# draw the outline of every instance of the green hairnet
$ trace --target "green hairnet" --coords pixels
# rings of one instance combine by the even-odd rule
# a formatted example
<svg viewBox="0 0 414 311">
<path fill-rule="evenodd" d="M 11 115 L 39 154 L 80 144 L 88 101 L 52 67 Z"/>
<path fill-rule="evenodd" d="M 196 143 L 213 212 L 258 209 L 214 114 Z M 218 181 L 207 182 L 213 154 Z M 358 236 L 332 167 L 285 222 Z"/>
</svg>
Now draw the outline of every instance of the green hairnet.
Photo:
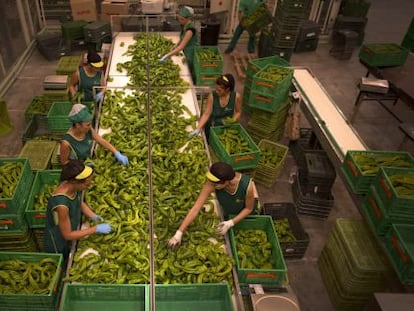
<svg viewBox="0 0 414 311">
<path fill-rule="evenodd" d="M 88 108 L 84 105 L 80 104 L 74 104 L 69 114 L 69 119 L 72 123 L 85 122 L 89 122 L 92 120 L 92 116 L 89 112 Z"/>
<path fill-rule="evenodd" d="M 194 12 L 193 8 L 192 8 L 188 6 L 182 6 L 179 11 L 179 15 L 185 18 L 188 18 L 193 16 Z"/>
</svg>

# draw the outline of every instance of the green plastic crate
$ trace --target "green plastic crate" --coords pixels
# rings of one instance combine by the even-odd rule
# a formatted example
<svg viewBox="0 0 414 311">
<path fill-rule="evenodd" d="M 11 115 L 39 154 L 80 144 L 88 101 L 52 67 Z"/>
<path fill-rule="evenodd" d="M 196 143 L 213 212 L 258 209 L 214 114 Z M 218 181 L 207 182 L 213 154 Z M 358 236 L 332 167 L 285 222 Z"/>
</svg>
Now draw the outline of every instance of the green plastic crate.
<svg viewBox="0 0 414 311">
<path fill-rule="evenodd" d="M 289 94 L 289 88 L 280 91 L 275 95 L 266 95 L 260 94 L 252 90 L 249 99 L 249 105 L 250 107 L 273 113 L 274 112 L 281 108 L 288 98 Z"/>
<path fill-rule="evenodd" d="M 33 171 L 45 170 L 50 167 L 50 162 L 52 154 L 55 148 L 58 143 L 56 141 L 44 140 L 31 140 L 26 142 L 21 151 L 18 158 L 28 158 L 29 160 L 30 166 Z"/>
<path fill-rule="evenodd" d="M 246 71 L 246 78 L 245 85 L 246 87 L 246 82 L 248 82 L 250 88 L 250 85 L 253 80 L 254 74 L 255 74 L 270 64 L 275 65 L 282 67 L 286 67 L 290 66 L 289 62 L 282 58 L 278 56 L 267 56 L 269 57 L 265 57 L 249 60 Z"/>
<path fill-rule="evenodd" d="M 392 227 L 386 237 L 385 244 L 386 252 L 400 280 L 404 284 L 414 284 L 414 234 L 413 236 L 414 229 L 414 225 L 408 224 L 392 224 Z"/>
<path fill-rule="evenodd" d="M 19 162 L 24 163 L 21 171 L 17 178 L 18 178 L 17 184 L 11 197 L 0 197 L 0 215 L 11 214 L 16 213 L 19 209 L 19 207 L 24 206 L 26 202 L 33 179 L 33 173 L 30 167 L 29 159 L 24 158 L 0 158 L 0 170 L 2 165 Z"/>
<path fill-rule="evenodd" d="M 61 28 L 62 36 L 65 39 L 69 40 L 82 39 L 84 38 L 84 33 L 83 28 L 86 24 L 87 26 L 87 21 L 82 20 L 79 20 L 75 21 L 69 21 L 61 24 Z"/>
<path fill-rule="evenodd" d="M 251 91 L 259 94 L 266 95 L 271 95 L 275 96 L 281 94 L 286 94 L 289 90 L 292 83 L 293 73 L 293 69 L 288 68 L 271 64 L 268 64 L 262 69 L 254 75 L 251 87 Z M 273 70 L 277 70 L 285 75 L 283 79 L 281 78 L 276 80 L 274 76 L 272 76 L 272 79 L 264 78 L 263 79 L 263 75 Z"/>
<path fill-rule="evenodd" d="M 57 266 L 56 270 L 50 284 L 49 292 L 46 294 L 0 294 L 0 306 L 5 309 L 12 310 L 56 310 L 59 297 L 59 293 L 62 273 L 62 263 L 63 259 L 61 254 L 41 253 L 8 252 L 0 252 L 0 262 L 6 260 L 17 259 L 24 262 L 33 263 L 41 261 L 42 259 L 49 258 L 56 262 Z"/>
<path fill-rule="evenodd" d="M 38 115 L 46 117 L 51 105 L 50 103 L 46 103 L 43 96 L 34 96 L 31 100 L 29 104 L 26 108 L 24 113 L 26 122 L 28 122 L 32 119 L 34 115 Z"/>
<path fill-rule="evenodd" d="M 25 209 L 25 214 L 26 220 L 30 228 L 43 228 L 45 225 L 46 211 L 47 205 L 43 211 L 35 210 L 34 207 L 34 201 L 36 196 L 44 191 L 46 185 L 50 185 L 59 184 L 60 178 L 61 170 L 44 170 L 36 173 L 34 179 L 28 198 Z"/>
<path fill-rule="evenodd" d="M 287 269 L 271 216 L 260 215 L 262 216 L 249 216 L 243 219 L 232 228 L 230 230 L 230 241 L 233 255 L 236 262 L 236 266 L 239 282 L 241 285 L 254 284 L 277 285 L 281 285 L 286 281 Z M 271 269 L 248 269 L 240 267 L 240 261 L 237 252 L 237 244 L 235 240 L 235 233 L 239 230 L 262 230 L 266 232 L 268 242 L 272 244 L 272 256 L 275 261 L 275 266 Z"/>
<path fill-rule="evenodd" d="M 0 251 L 6 251 L 13 252 L 20 251 L 24 249 L 32 249 L 28 252 L 34 251 L 33 252 L 38 250 L 34 235 L 31 230 L 30 230 L 26 226 L 25 230 L 21 230 L 22 234 L 15 234 L 16 230 L 1 231 L 0 247 Z"/>
<path fill-rule="evenodd" d="M 214 75 L 221 75 L 223 68 L 223 59 L 219 49 L 217 46 L 196 46 L 194 50 L 194 70 L 201 74 Z M 213 54 L 215 58 L 206 57 L 202 57 L 203 53 L 204 55 Z"/>
<path fill-rule="evenodd" d="M 62 167 L 60 160 L 60 144 L 57 144 L 52 154 L 51 161 L 51 168 L 55 170 L 59 169 L 63 168 Z"/>
<path fill-rule="evenodd" d="M 414 190 L 413 190 L 405 196 L 399 195 L 391 181 L 392 175 L 404 175 L 411 179 L 411 181 L 414 180 L 414 167 L 409 168 L 381 167 L 376 179 L 374 183 L 373 183 L 378 193 L 380 198 L 384 205 L 385 209 L 390 212 L 396 212 L 400 214 L 409 216 L 414 217 Z"/>
<path fill-rule="evenodd" d="M 260 150 L 256 144 L 246 131 L 239 123 L 224 126 L 210 127 L 210 145 L 217 156 L 220 160 L 229 164 L 236 170 L 252 169 L 256 168 L 259 161 L 260 154 Z M 249 152 L 237 154 L 228 154 L 226 148 L 218 136 L 223 133 L 225 129 L 237 130 L 242 139 L 247 142 L 249 147 L 251 151 Z"/>
<path fill-rule="evenodd" d="M 269 11 L 266 5 L 267 4 L 263 4 L 259 6 L 258 5 L 257 9 L 245 18 L 242 19 L 241 23 L 244 29 L 245 29 L 250 33 L 248 34 L 254 35 L 262 29 L 264 28 L 272 22 L 272 16 Z"/>
<path fill-rule="evenodd" d="M 395 43 L 374 43 L 370 44 L 366 44 L 362 45 L 359 53 L 359 57 L 362 61 L 370 66 L 377 67 L 400 66 L 404 64 L 408 56 L 409 52 L 408 50 Z"/>
<path fill-rule="evenodd" d="M 195 67 L 194 69 L 195 79 L 195 84 L 201 86 L 215 86 L 217 78 L 222 74 L 203 74 L 199 72 L 198 71 Z"/>
<path fill-rule="evenodd" d="M 60 311 L 64 311 L 105 310 L 130 311 L 130 310 L 145 311 L 149 310 L 149 290 L 148 285 L 140 284 L 71 284 L 65 284 L 61 300 Z"/>
<path fill-rule="evenodd" d="M 62 56 L 59 60 L 57 65 L 56 72 L 57 75 L 65 75 L 72 76 L 72 75 L 78 68 L 82 63 L 82 56 Z"/>
<path fill-rule="evenodd" d="M 55 102 L 69 101 L 69 89 L 64 89 L 66 90 L 44 90 L 43 95 L 43 99 L 45 103 L 50 105 L 50 106 Z"/>
<path fill-rule="evenodd" d="M 26 220 L 24 216 L 24 207 L 20 204 L 15 211 L 15 212 L 8 214 L 0 214 L 0 231 L 5 232 L 5 231 L 16 230 L 23 230 L 28 227 Z"/>
<path fill-rule="evenodd" d="M 414 159 L 412 155 L 408 152 L 386 151 L 382 151 L 370 150 L 366 151 L 356 150 L 352 150 L 347 152 L 347 153 L 342 164 L 341 169 L 343 172 L 346 180 L 354 193 L 360 194 L 364 194 L 368 192 L 370 184 L 376 179 L 377 172 L 373 172 L 369 174 L 364 174 L 359 163 L 357 162 L 356 157 L 359 155 L 368 155 L 376 158 L 400 156 L 404 158 L 407 162 L 411 163 L 411 167 L 414 167 Z"/>
<path fill-rule="evenodd" d="M 214 282 L 209 284 L 168 284 L 162 285 L 158 283 L 155 287 L 155 309 L 158 311 L 190 310 L 207 311 L 225 311 L 234 310 L 229 285 L 225 283 L 215 284 Z"/>
</svg>

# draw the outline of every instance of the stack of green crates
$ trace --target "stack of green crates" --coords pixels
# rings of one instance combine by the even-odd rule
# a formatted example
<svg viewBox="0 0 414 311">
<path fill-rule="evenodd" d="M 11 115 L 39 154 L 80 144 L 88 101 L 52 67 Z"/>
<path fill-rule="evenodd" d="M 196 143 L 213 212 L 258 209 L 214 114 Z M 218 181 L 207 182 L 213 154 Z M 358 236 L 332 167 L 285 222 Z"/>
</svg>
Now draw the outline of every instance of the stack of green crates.
<svg viewBox="0 0 414 311">
<path fill-rule="evenodd" d="M 267 57 L 249 60 L 246 71 L 246 75 L 245 80 L 242 101 L 243 110 L 247 112 L 251 113 L 253 110 L 249 103 L 253 79 L 255 74 L 261 70 L 268 65 L 271 64 L 283 67 L 287 67 L 290 66 L 289 62 L 282 58 L 278 56 L 271 56 Z"/>
<path fill-rule="evenodd" d="M 257 167 L 254 173 L 254 179 L 255 183 L 269 188 L 275 183 L 277 178 L 281 172 L 283 170 L 288 151 L 288 147 L 284 145 L 273 142 L 268 140 L 262 139 L 259 143 L 260 154 L 260 159 Z"/>
<path fill-rule="evenodd" d="M 55 270 L 51 271 L 52 278 L 45 281 L 49 282 L 49 287 L 45 293 L 41 293 L 5 292 L 0 293 L 0 309 L 5 310 L 14 310 L 18 311 L 23 310 L 35 310 L 54 311 L 58 309 L 59 300 L 61 291 L 62 271 L 63 267 L 62 266 L 63 259 L 61 254 L 34 253 L 28 252 L 0 252 L 0 263 L 11 260 L 16 260 L 21 264 L 40 265 L 43 260 L 53 261 L 56 265 Z M 32 287 L 37 285 L 31 283 L 27 286 L 27 290 Z M 32 272 L 33 275 L 41 272 Z M 6 268 L 4 273 L 7 273 Z"/>
<path fill-rule="evenodd" d="M 403 47 L 397 44 L 393 43 L 371 43 L 362 45 L 359 53 L 359 57 L 361 61 L 370 66 L 375 67 L 379 67 L 400 66 L 405 63 L 409 53 L 409 51 Z"/>
<path fill-rule="evenodd" d="M 65 89 L 63 90 L 44 90 L 42 95 L 43 95 L 44 102 L 48 105 L 52 106 L 52 103 L 56 102 L 69 101 L 70 99 L 69 93 L 69 89 Z"/>
<path fill-rule="evenodd" d="M 0 173 L 2 177 L 2 182 L 0 188 L 2 190 L 0 193 L 0 229 L 5 230 L 22 230 L 27 228 L 27 224 L 24 217 L 24 209 L 33 180 L 33 174 L 28 159 L 22 158 L 0 158 Z M 8 187 L 9 192 L 5 192 Z"/>
<path fill-rule="evenodd" d="M 210 86 L 214 86 L 218 77 L 222 74 L 223 66 L 223 59 L 220 51 L 217 46 L 196 46 L 194 53 L 194 60 L 193 64 L 194 68 L 195 81 L 196 85 Z"/>
<path fill-rule="evenodd" d="M 58 75 L 65 75 L 72 76 L 72 75 L 78 68 L 81 64 L 82 59 L 81 56 L 62 56 L 59 60 L 56 71 L 57 76 Z"/>
<path fill-rule="evenodd" d="M 357 151 L 350 150 L 347 153 L 342 164 L 341 169 L 347 182 L 354 193 L 359 194 L 367 194 L 369 187 L 373 182 L 381 166 L 400 167 L 414 167 L 414 158 L 409 152 L 387 151 L 382 151 L 370 150 L 366 151 L 356 150 Z"/>
<path fill-rule="evenodd" d="M 408 50 L 412 52 L 414 52 L 414 16 L 403 39 L 401 46 Z"/>
<path fill-rule="evenodd" d="M 288 68 L 275 65 L 269 64 L 254 75 L 250 90 L 250 96 L 249 103 L 250 107 L 256 108 L 270 112 L 275 112 L 287 99 L 292 82 L 293 74 L 293 69 Z"/>
<path fill-rule="evenodd" d="M 29 161 L 31 169 L 34 171 L 46 170 L 46 169 L 50 168 L 51 162 L 51 157 L 53 152 L 55 148 L 58 143 L 56 141 L 48 140 L 30 140 L 25 143 L 19 155 L 20 158 L 27 158 Z"/>
<path fill-rule="evenodd" d="M 210 128 L 210 145 L 215 154 L 219 160 L 229 164 L 236 170 L 241 170 L 252 169 L 256 168 L 259 161 L 260 155 L 260 150 L 258 147 L 246 131 L 239 123 L 229 125 L 213 127 Z M 233 131 L 235 135 L 239 140 L 239 142 L 229 142 L 229 144 L 238 144 L 238 143 L 246 145 L 245 149 L 250 151 L 239 153 L 230 154 L 227 148 L 230 147 L 220 139 L 220 135 L 221 135 L 228 130 Z"/>
<path fill-rule="evenodd" d="M 237 272 L 240 285 L 254 284 L 271 285 L 275 285 L 279 286 L 284 284 L 286 281 L 287 269 L 281 248 L 277 236 L 271 216 L 263 215 L 258 216 L 249 216 L 243 219 L 232 228 L 230 230 L 230 241 L 233 255 L 235 259 Z M 238 254 L 238 246 L 236 242 L 236 235 L 239 230 L 261 230 L 265 232 L 267 238 L 267 242 L 271 244 L 271 257 L 274 261 L 271 263 L 271 268 L 265 269 L 248 268 L 241 265 L 242 261 Z M 257 249 L 259 251 L 263 245 L 259 245 Z"/>
<path fill-rule="evenodd" d="M 268 112 L 260 109 L 252 108 L 251 117 L 248 122 L 246 129 L 256 143 L 260 142 L 260 140 L 265 139 L 275 141 L 279 141 L 283 135 L 286 119 L 288 115 L 289 110 L 291 106 L 291 99 L 287 98 L 280 106 L 275 112 Z"/>
<path fill-rule="evenodd" d="M 33 233 L 27 226 L 19 230 L 10 230 L 0 231 L 0 251 L 28 252 L 35 252 L 39 250 Z"/>
<path fill-rule="evenodd" d="M 392 270 L 376 239 L 369 230 L 364 221 L 360 220 L 338 218 L 337 219 L 318 260 L 319 269 L 329 295 L 336 310 L 361 310 L 370 298 L 373 293 L 384 291 L 386 288 L 385 276 Z"/>
<path fill-rule="evenodd" d="M 402 284 L 410 285 L 414 284 L 414 234 L 413 236 L 414 228 L 414 224 L 392 224 L 391 230 L 387 233 L 385 241 L 385 246 L 388 257 Z"/>
<path fill-rule="evenodd" d="M 50 191 L 57 187 L 59 183 L 61 170 L 44 170 L 42 171 L 38 171 L 35 175 L 33 183 L 29 193 L 27 203 L 26 201 L 25 214 L 26 220 L 30 228 L 44 228 L 46 215 L 47 200 L 51 193 Z M 43 202 L 43 205 L 38 203 Z"/>
<path fill-rule="evenodd" d="M 88 24 L 86 21 L 82 20 L 78 20 L 74 21 L 69 21 L 61 24 L 61 27 L 62 37 L 67 40 L 72 40 L 83 39 L 84 37 L 84 32 L 83 28 Z"/>
</svg>

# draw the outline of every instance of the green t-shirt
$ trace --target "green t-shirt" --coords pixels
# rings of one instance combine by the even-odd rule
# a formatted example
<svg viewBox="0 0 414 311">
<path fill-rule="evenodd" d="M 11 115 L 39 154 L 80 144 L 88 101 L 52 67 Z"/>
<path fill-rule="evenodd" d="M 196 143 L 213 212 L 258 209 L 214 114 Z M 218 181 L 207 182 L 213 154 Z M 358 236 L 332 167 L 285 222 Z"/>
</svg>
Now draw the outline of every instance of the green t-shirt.
<svg viewBox="0 0 414 311">
<path fill-rule="evenodd" d="M 256 10 L 257 7 L 263 3 L 264 3 L 264 0 L 240 0 L 239 5 L 239 10 L 243 13 L 243 17 L 245 17 L 249 15 Z"/>
</svg>

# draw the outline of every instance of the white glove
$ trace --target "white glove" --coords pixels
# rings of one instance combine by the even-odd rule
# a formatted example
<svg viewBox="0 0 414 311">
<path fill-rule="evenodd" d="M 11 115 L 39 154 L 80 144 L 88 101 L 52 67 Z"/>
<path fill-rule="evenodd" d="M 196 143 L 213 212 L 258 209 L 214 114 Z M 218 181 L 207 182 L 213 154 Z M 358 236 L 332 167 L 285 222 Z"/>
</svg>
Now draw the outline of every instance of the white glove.
<svg viewBox="0 0 414 311">
<path fill-rule="evenodd" d="M 184 234 L 179 230 L 177 230 L 175 234 L 168 242 L 167 246 L 169 249 L 173 249 L 173 250 L 179 247 L 181 243 L 182 234 Z"/>
<path fill-rule="evenodd" d="M 102 101 L 104 96 L 104 92 L 100 91 L 102 92 L 98 92 L 95 96 L 95 102 L 98 103 Z"/>
<path fill-rule="evenodd" d="M 195 130 L 190 133 L 189 132 L 188 138 L 192 138 L 200 134 L 200 130 L 199 129 L 195 129 Z"/>
<path fill-rule="evenodd" d="M 159 61 L 162 62 L 164 62 L 168 56 L 168 54 L 165 54 L 165 55 L 161 57 Z"/>
<path fill-rule="evenodd" d="M 234 223 L 232 219 L 230 219 L 230 220 L 222 222 L 218 225 L 217 230 L 218 234 L 223 235 L 225 235 L 230 228 L 234 226 Z"/>
</svg>

